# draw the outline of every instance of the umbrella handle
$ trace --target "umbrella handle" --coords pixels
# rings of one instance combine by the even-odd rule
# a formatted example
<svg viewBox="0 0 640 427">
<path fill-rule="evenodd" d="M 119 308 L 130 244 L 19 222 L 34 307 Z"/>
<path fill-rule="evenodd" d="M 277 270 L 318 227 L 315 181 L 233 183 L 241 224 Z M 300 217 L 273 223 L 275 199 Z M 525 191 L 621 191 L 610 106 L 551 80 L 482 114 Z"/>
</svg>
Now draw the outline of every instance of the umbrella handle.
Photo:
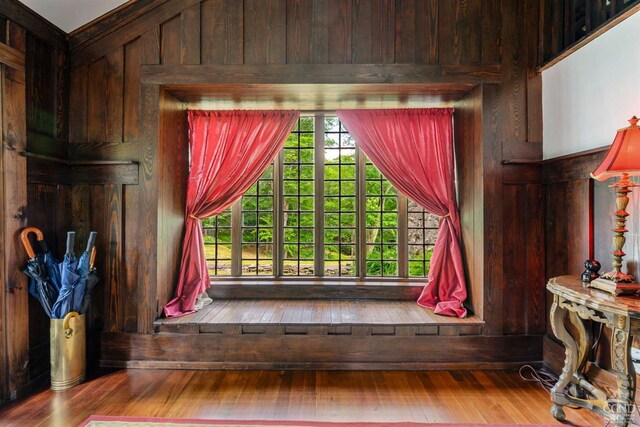
<svg viewBox="0 0 640 427">
<path fill-rule="evenodd" d="M 73 335 L 73 330 L 70 326 L 70 320 L 75 317 L 79 317 L 80 316 L 78 312 L 74 311 L 72 311 L 67 314 L 64 318 L 63 323 L 63 328 L 66 340 L 72 337 Z"/>
<path fill-rule="evenodd" d="M 24 247 L 30 259 L 31 258 L 35 258 L 36 255 L 33 249 L 29 240 L 29 233 L 35 233 L 38 241 L 40 242 L 44 241 L 44 237 L 42 231 L 35 227 L 26 227 L 21 233 L 20 237 Z"/>
<path fill-rule="evenodd" d="M 90 270 L 92 270 L 94 266 L 94 263 L 96 255 L 96 248 L 94 245 L 91 250 L 90 259 Z"/>
</svg>

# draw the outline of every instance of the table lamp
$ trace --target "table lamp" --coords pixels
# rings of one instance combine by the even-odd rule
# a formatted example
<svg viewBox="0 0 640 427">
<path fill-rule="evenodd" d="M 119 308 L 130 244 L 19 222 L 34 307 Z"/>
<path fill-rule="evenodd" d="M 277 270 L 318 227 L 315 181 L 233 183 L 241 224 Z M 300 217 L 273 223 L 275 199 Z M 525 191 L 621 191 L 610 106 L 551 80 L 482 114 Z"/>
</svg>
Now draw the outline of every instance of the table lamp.
<svg viewBox="0 0 640 427">
<path fill-rule="evenodd" d="M 625 233 L 629 230 L 625 228 L 626 218 L 629 214 L 626 210 L 629 200 L 628 194 L 632 188 L 639 185 L 629 180 L 629 176 L 640 175 L 640 126 L 638 126 L 639 119 L 635 116 L 629 120 L 630 126 L 625 128 L 619 129 L 613 142 L 604 160 L 590 176 L 600 182 L 612 177 L 620 177 L 619 181 L 611 185 L 617 194 L 616 201 L 615 223 L 613 242 L 614 249 L 613 254 L 613 270 L 604 274 L 587 285 L 616 295 L 640 292 L 640 285 L 634 282 L 634 277 L 621 271 L 623 258 L 625 254 L 622 249 L 625 243 Z"/>
</svg>

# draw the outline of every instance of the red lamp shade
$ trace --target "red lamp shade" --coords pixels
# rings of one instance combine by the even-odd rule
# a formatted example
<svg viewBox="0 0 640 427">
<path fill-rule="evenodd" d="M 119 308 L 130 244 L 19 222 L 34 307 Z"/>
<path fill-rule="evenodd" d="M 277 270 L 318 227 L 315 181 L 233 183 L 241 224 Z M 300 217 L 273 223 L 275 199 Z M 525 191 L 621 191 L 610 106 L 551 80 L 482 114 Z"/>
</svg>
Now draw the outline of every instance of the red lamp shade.
<svg viewBox="0 0 640 427">
<path fill-rule="evenodd" d="M 619 130 L 604 160 L 599 166 L 590 176 L 598 181 L 602 181 L 612 177 L 620 176 L 624 173 L 630 175 L 640 175 L 640 126 L 638 126 L 639 119 L 635 116 L 629 120 L 630 126 Z"/>
</svg>

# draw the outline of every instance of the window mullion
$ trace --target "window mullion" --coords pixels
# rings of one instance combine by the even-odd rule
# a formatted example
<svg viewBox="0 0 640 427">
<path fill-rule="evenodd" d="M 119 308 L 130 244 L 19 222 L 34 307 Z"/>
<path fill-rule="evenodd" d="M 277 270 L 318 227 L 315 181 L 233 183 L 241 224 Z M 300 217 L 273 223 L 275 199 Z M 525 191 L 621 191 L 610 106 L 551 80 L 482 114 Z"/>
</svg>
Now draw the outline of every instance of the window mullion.
<svg viewBox="0 0 640 427">
<path fill-rule="evenodd" d="M 324 276 L 324 179 L 324 150 L 325 118 L 324 114 L 316 114 L 314 122 L 314 149 L 315 153 L 314 158 L 314 201 L 315 205 L 314 210 L 314 275 L 320 277 Z"/>
<path fill-rule="evenodd" d="M 273 273 L 274 277 L 280 277 L 283 275 L 284 251 L 284 216 L 283 212 L 284 196 L 283 180 L 284 158 L 284 148 L 278 154 L 274 160 L 273 166 L 274 188 L 274 218 L 273 225 Z"/>
<path fill-rule="evenodd" d="M 231 276 L 241 276 L 242 272 L 242 198 L 241 198 L 232 205 L 231 218 L 232 241 L 231 270 Z"/>
<path fill-rule="evenodd" d="M 366 275 L 366 252 L 367 248 L 366 243 L 366 159 L 364 154 L 360 148 L 356 145 L 356 276 L 363 280 Z"/>
<path fill-rule="evenodd" d="M 404 278 L 408 277 L 408 200 L 406 196 L 399 192 L 398 193 L 398 199 L 397 203 L 398 207 L 398 238 L 397 242 L 398 246 L 398 276 Z"/>
</svg>

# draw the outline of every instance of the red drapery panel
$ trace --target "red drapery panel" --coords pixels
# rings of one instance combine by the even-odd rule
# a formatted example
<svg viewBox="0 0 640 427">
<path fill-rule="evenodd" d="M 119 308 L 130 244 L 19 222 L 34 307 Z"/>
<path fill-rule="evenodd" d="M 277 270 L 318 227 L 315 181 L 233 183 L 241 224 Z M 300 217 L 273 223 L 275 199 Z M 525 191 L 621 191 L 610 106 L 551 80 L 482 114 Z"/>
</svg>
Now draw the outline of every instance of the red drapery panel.
<svg viewBox="0 0 640 427">
<path fill-rule="evenodd" d="M 200 219 L 211 217 L 220 213 L 237 201 L 262 174 L 278 153 L 300 114 L 294 111 L 189 111 L 189 124 L 191 156 L 187 190 L 185 229 L 179 280 L 174 298 L 163 308 L 166 317 L 174 317 L 194 312 L 196 297 L 211 286 L 204 252 L 204 243 Z"/>
<path fill-rule="evenodd" d="M 432 109 L 362 110 L 340 110 L 336 113 L 357 143 L 372 162 L 397 189 L 429 212 L 442 217 L 431 261 L 428 282 L 418 300 L 418 304 L 434 309 L 435 314 L 463 317 L 467 314 L 463 304 L 467 297 L 460 243 L 460 221 L 455 192 L 454 160 L 452 126 L 453 108 Z"/>
</svg>

